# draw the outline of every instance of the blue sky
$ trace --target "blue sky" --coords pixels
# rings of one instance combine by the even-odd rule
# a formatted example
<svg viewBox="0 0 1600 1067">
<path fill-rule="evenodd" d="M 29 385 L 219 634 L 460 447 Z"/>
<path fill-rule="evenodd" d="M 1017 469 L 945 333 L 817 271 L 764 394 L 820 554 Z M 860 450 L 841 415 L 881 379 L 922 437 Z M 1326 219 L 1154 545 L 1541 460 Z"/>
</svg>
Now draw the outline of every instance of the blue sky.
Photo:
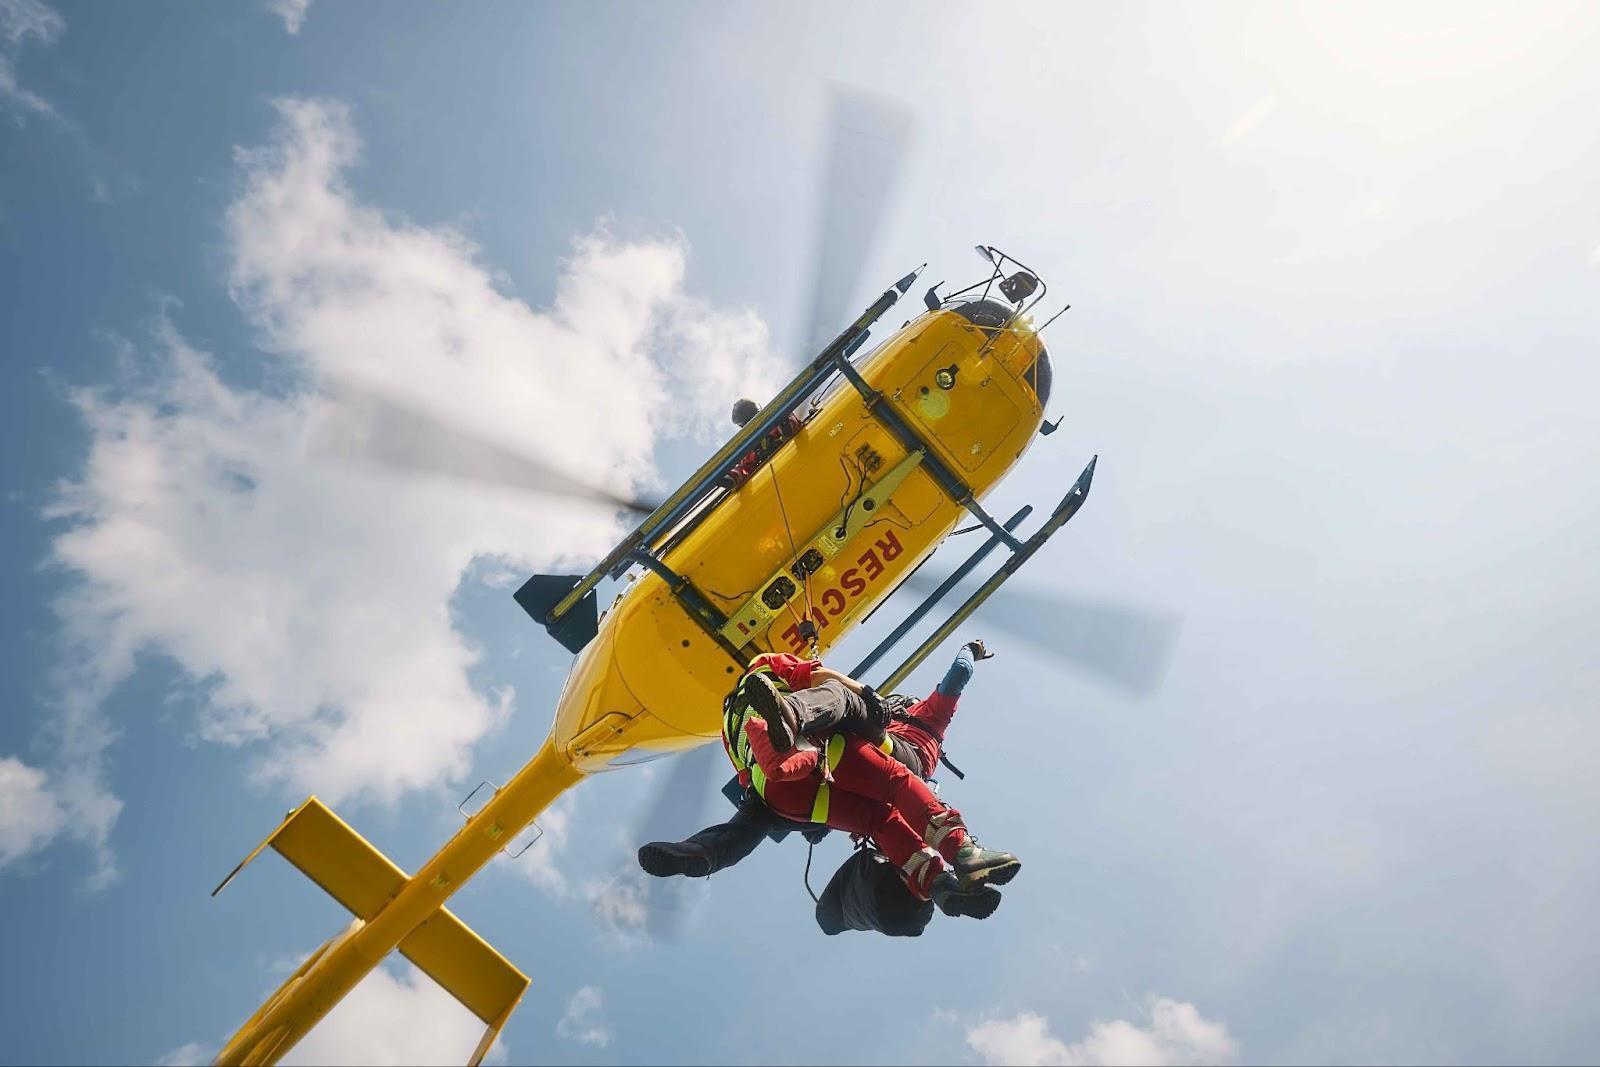
<svg viewBox="0 0 1600 1067">
<path fill-rule="evenodd" d="M 1600 602 L 1600 424 L 1594 417 L 1600 281 L 1600 11 L 1583 4 L 992 6 L 77 4 L 0 0 L 0 294 L 4 294 L 4 626 L 0 747 L 1 1058 L 11 1063 L 205 1059 L 285 972 L 345 920 L 315 887 L 269 856 L 213 901 L 208 890 L 294 804 L 314 790 L 404 867 L 415 868 L 454 827 L 455 803 L 481 779 L 506 779 L 543 737 L 567 659 L 509 599 L 524 573 L 592 558 L 619 530 L 610 517 L 500 493 L 376 478 L 317 461 L 333 380 L 372 381 L 591 477 L 653 489 L 673 485 L 720 436 L 731 397 L 778 383 L 799 329 L 828 82 L 857 84 L 907 101 L 917 118 L 907 169 L 859 297 L 927 260 L 932 280 L 974 273 L 973 243 L 993 243 L 1036 265 L 1073 310 L 1051 328 L 1061 432 L 1036 446 L 992 506 L 1053 502 L 1091 452 L 1102 457 L 1090 504 L 1023 575 L 1034 586 L 1181 613 L 1183 634 L 1160 693 L 1137 700 L 1002 637 L 970 689 L 950 742 L 969 779 L 949 791 L 987 841 L 1019 852 L 1027 868 L 987 922 L 940 922 L 914 943 L 816 932 L 796 846 L 768 849 L 697 890 L 684 937 L 654 940 L 638 929 L 619 875 L 658 769 L 592 780 L 541 820 L 547 835 L 520 861 L 501 860 L 457 898 L 455 910 L 534 979 L 498 1053 L 508 1062 L 1590 1062 L 1597 1048 L 1596 673 L 1588 624 Z M 373 976 L 298 1052 L 322 1062 L 451 1062 L 472 1047 L 476 1024 L 398 964 Z M 876 619 L 840 652 L 849 664 L 884 622 Z M 822 1014 L 804 996 L 848 989 Z"/>
</svg>

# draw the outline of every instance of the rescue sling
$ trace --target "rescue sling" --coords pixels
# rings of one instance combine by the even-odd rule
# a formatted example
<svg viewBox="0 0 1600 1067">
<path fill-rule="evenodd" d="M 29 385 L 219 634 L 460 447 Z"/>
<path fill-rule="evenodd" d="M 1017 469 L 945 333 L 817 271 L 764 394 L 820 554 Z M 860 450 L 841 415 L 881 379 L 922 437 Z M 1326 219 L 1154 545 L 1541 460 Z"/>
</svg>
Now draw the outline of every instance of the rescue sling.
<svg viewBox="0 0 1600 1067">
<path fill-rule="evenodd" d="M 745 695 L 745 686 L 749 679 L 758 674 L 766 674 L 780 694 L 791 692 L 790 687 L 765 664 L 748 671 L 725 700 L 723 708 L 722 737 L 725 749 L 742 783 L 747 784 L 764 800 L 767 778 L 756 759 L 746 731 L 748 719 L 756 714 Z M 826 823 L 828 818 L 832 773 L 842 759 L 846 737 L 841 733 L 834 733 L 823 747 L 819 762 L 823 772 L 823 781 L 818 785 L 809 818 L 812 823 Z M 888 752 L 888 742 L 886 737 L 882 747 Z"/>
</svg>

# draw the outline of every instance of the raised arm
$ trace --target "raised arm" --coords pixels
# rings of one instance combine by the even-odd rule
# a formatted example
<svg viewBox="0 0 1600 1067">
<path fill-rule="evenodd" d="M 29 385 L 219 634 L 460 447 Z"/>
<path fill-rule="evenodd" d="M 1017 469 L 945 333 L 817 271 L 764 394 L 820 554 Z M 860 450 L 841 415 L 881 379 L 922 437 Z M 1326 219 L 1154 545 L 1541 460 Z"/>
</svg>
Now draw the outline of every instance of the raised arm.
<svg viewBox="0 0 1600 1067">
<path fill-rule="evenodd" d="M 829 680 L 834 680 L 839 682 L 850 691 L 858 695 L 862 692 L 863 684 L 843 673 L 821 665 L 813 668 L 811 672 L 811 685 L 818 685 Z"/>
</svg>

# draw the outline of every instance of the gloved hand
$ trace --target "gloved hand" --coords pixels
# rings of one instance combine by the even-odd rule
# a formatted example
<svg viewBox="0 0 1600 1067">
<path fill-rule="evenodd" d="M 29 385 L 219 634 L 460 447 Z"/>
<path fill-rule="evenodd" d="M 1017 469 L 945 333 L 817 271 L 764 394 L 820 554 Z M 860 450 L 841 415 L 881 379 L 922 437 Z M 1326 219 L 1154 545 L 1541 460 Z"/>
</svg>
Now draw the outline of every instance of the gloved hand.
<svg viewBox="0 0 1600 1067">
<path fill-rule="evenodd" d="M 875 743 L 882 741 L 892 717 L 891 709 L 871 686 L 863 686 L 860 695 L 867 712 L 868 724 L 872 731 L 866 738 Z"/>
<path fill-rule="evenodd" d="M 988 651 L 982 639 L 975 639 L 966 643 L 963 647 L 967 648 L 972 654 L 974 660 L 977 661 L 993 658 L 993 653 Z"/>
</svg>

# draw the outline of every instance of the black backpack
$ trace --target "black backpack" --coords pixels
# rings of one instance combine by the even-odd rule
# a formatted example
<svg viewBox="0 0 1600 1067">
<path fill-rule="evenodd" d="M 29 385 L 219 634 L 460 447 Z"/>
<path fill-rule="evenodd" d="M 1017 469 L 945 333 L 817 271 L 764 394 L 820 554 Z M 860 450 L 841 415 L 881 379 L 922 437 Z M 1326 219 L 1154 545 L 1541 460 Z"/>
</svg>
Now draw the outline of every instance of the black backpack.
<svg viewBox="0 0 1600 1067">
<path fill-rule="evenodd" d="M 889 936 L 919 937 L 933 915 L 933 904 L 914 897 L 893 863 L 874 848 L 862 848 L 854 852 L 834 874 L 818 899 L 815 918 L 825 934 L 834 935 L 849 929 L 880 932 Z"/>
</svg>

